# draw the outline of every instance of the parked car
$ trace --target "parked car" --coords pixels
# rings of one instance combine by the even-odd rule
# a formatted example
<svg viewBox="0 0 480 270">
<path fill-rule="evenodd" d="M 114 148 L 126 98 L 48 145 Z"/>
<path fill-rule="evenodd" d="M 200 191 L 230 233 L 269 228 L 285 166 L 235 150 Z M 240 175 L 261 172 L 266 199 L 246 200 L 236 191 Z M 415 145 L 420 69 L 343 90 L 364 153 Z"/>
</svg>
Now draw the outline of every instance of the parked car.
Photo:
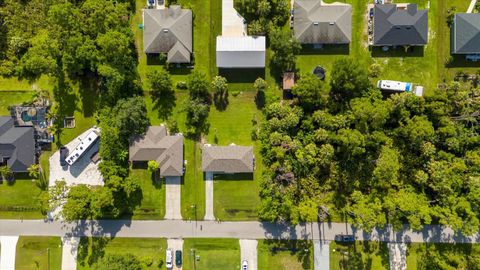
<svg viewBox="0 0 480 270">
<path fill-rule="evenodd" d="M 373 18 L 374 16 L 374 9 L 372 8 L 370 8 L 369 15 L 370 13 L 370 18 Z"/>
<path fill-rule="evenodd" d="M 155 0 L 148 0 L 147 3 L 149 8 L 153 8 L 155 5 Z"/>
<path fill-rule="evenodd" d="M 66 158 L 68 157 L 69 153 L 69 151 L 67 147 L 63 146 L 61 147 L 60 148 L 60 164 L 62 167 L 67 166 Z"/>
<path fill-rule="evenodd" d="M 171 249 L 167 249 L 166 252 L 166 261 L 165 259 L 166 264 L 166 268 L 169 269 L 173 268 L 173 250 Z"/>
<path fill-rule="evenodd" d="M 247 260 L 243 260 L 242 263 L 242 268 L 240 269 L 244 270 L 248 270 L 248 261 Z"/>
<path fill-rule="evenodd" d="M 335 241 L 338 242 L 354 242 L 355 240 L 355 239 L 354 235 L 346 235 L 340 234 L 342 235 L 335 235 Z"/>
<path fill-rule="evenodd" d="M 182 263 L 182 251 L 180 250 L 176 250 L 175 253 L 175 263 L 177 267 L 181 267 Z"/>
</svg>

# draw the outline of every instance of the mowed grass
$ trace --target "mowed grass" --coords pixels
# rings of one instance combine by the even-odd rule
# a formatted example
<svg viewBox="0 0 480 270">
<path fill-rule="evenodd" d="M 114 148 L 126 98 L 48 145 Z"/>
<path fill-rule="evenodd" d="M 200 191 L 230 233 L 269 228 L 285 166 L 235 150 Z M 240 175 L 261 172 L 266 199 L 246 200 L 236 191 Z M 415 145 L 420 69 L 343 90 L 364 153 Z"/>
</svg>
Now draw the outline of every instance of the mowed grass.
<svg viewBox="0 0 480 270">
<path fill-rule="evenodd" d="M 295 240 L 288 241 L 284 240 L 259 240 L 257 248 L 258 252 L 258 269 L 263 270 L 271 270 L 269 269 L 284 270 L 309 269 L 313 269 L 314 265 L 313 260 L 313 247 L 311 241 Z"/>
<path fill-rule="evenodd" d="M 259 149 L 259 145 L 252 141 L 251 136 L 252 129 L 254 128 L 252 120 L 255 119 L 260 120 L 263 116 L 260 110 L 257 110 L 254 100 L 256 92 L 250 91 L 241 93 L 235 97 L 230 94 L 229 103 L 225 111 L 219 111 L 213 107 L 210 114 L 210 132 L 208 136 L 208 143 L 225 146 L 232 143 L 243 146 L 254 146 L 254 149 Z M 214 210 L 215 216 L 221 220 L 251 220 L 257 218 L 256 208 L 260 202 L 259 193 L 259 185 L 261 173 L 253 174 L 215 175 L 214 190 Z M 255 154 L 257 158 L 256 163 L 257 166 L 256 171 L 261 172 L 261 162 L 260 155 Z"/>
<path fill-rule="evenodd" d="M 44 269 L 59 270 L 61 269 L 62 252 L 61 239 L 58 237 L 49 237 L 27 236 L 20 236 L 17 243 L 16 252 L 15 269 L 20 270 Z"/>
<path fill-rule="evenodd" d="M 134 179 L 140 184 L 142 191 L 142 198 L 141 205 L 135 209 L 133 215 L 132 219 L 156 220 L 163 219 L 165 214 L 165 180 L 159 178 L 154 180 L 151 173 L 145 168 L 136 168 L 130 170 L 130 176 Z"/>
<path fill-rule="evenodd" d="M 47 76 L 41 76 L 39 80 L 35 82 L 30 82 L 26 80 L 19 80 L 18 78 L 14 77 L 9 78 L 1 77 L 0 75 L 0 91 L 19 91 L 17 90 L 25 91 L 29 91 L 39 89 L 47 90 L 51 90 L 52 88 L 52 83 L 51 79 Z"/>
<path fill-rule="evenodd" d="M 33 91 L 0 91 L 0 116 L 9 116 L 10 114 L 9 106 L 18 105 L 19 105 L 25 102 L 30 102 L 33 98 Z"/>
<path fill-rule="evenodd" d="M 142 269 L 165 269 L 164 263 L 165 253 L 167 246 L 166 239 L 158 238 L 115 238 L 111 239 L 107 238 L 82 238 L 78 250 L 77 269 L 93 269 L 92 267 L 101 258 L 108 254 L 131 254 L 136 256 L 142 263 Z"/>
<path fill-rule="evenodd" d="M 389 254 L 387 244 L 383 242 L 368 242 L 358 241 L 353 244 L 341 244 L 334 242 L 330 242 L 330 269 L 333 270 L 360 269 L 385 270 L 389 269 Z"/>
<path fill-rule="evenodd" d="M 0 186 L 0 219 L 38 219 L 43 217 L 40 211 L 40 197 L 42 192 L 36 185 L 36 183 L 25 177 L 25 178 L 17 178 L 13 184 L 8 184 L 5 180 Z"/>
<path fill-rule="evenodd" d="M 183 249 L 183 269 L 189 270 L 228 269 L 240 269 L 240 264 L 241 260 L 240 255 L 240 248 L 238 239 L 215 239 L 185 239 Z M 197 255 L 200 260 L 194 260 Z"/>
<path fill-rule="evenodd" d="M 425 265 L 425 261 L 429 259 L 428 255 L 426 253 L 427 248 L 431 249 L 435 249 L 442 258 L 451 263 L 451 266 L 454 267 L 454 265 L 461 264 L 466 265 L 467 257 L 474 254 L 477 258 L 480 254 L 480 245 L 476 244 L 457 244 L 437 243 L 433 244 L 415 243 L 409 243 L 407 249 L 407 270 L 424 269 Z"/>
</svg>

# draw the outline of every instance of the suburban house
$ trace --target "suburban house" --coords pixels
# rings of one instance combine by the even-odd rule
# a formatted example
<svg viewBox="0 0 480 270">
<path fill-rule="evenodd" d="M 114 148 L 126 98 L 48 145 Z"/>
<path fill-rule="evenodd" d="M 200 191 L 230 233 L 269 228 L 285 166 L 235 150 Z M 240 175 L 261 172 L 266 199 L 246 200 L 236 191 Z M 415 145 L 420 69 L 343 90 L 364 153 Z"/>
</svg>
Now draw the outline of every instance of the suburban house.
<svg viewBox="0 0 480 270">
<path fill-rule="evenodd" d="M 455 15 L 454 20 L 451 29 L 451 54 L 465 55 L 480 54 L 480 14 L 476 13 L 459 13 Z"/>
<path fill-rule="evenodd" d="M 295 36 L 301 44 L 350 44 L 352 37 L 352 8 L 350 5 L 337 3 L 333 4 L 325 4 L 318 0 L 295 0 L 294 5 L 294 12 L 293 27 Z"/>
<path fill-rule="evenodd" d="M 253 173 L 254 169 L 254 162 L 253 147 L 249 146 L 239 146 L 235 145 L 223 146 L 212 146 L 207 144 L 203 146 L 202 157 L 202 168 L 204 172 L 231 174 L 238 173 Z"/>
<path fill-rule="evenodd" d="M 168 8 L 164 9 L 145 9 L 143 14 L 144 18 L 144 30 L 143 34 L 144 48 L 145 53 L 154 55 L 162 53 L 167 54 L 167 63 L 190 63 L 191 59 L 193 39 L 192 36 L 192 11 L 188 9 L 183 9 L 177 5 L 172 5 Z"/>
<path fill-rule="evenodd" d="M 222 35 L 217 37 L 216 42 L 216 63 L 218 68 L 265 68 L 266 40 L 264 36 L 248 36 L 244 19 L 234 8 L 233 0 L 222 0 Z"/>
<path fill-rule="evenodd" d="M 167 129 L 163 126 L 149 126 L 145 135 L 133 137 L 131 140 L 129 150 L 129 162 L 142 162 L 144 163 L 153 160 L 159 164 L 160 176 L 162 177 L 175 176 L 183 176 L 184 168 L 183 148 L 184 138 L 181 134 L 171 135 L 167 135 Z"/>
<path fill-rule="evenodd" d="M 27 172 L 27 170 L 31 165 L 36 163 L 36 145 L 34 137 L 34 127 L 19 127 L 14 125 L 14 120 L 9 116 L 0 117 L 0 166 L 8 166 L 13 173 L 18 173 Z"/>
<path fill-rule="evenodd" d="M 373 46 L 423 46 L 427 44 L 428 40 L 428 10 L 418 10 L 418 6 L 415 4 L 400 5 L 392 4 L 377 4 L 374 6 L 373 29 Z"/>
</svg>

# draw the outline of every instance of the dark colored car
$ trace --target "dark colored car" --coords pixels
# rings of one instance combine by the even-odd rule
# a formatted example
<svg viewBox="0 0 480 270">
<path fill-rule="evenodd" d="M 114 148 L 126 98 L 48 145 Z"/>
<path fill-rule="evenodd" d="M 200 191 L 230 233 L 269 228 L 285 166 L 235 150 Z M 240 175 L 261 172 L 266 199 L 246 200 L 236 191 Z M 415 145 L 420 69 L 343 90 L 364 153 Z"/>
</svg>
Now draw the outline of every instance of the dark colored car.
<svg viewBox="0 0 480 270">
<path fill-rule="evenodd" d="M 177 267 L 181 267 L 182 263 L 182 251 L 180 250 L 176 250 L 175 253 L 175 263 Z"/>
<path fill-rule="evenodd" d="M 354 242 L 355 240 L 355 239 L 354 235 L 345 235 L 341 234 L 343 235 L 335 235 L 335 241 L 338 242 Z"/>
<path fill-rule="evenodd" d="M 369 14 L 371 19 L 372 18 L 374 17 L 374 10 L 375 9 L 371 8 Z"/>
<path fill-rule="evenodd" d="M 60 147 L 60 164 L 62 167 L 67 166 L 67 164 L 66 159 L 69 154 L 69 150 L 65 146 L 61 146 L 63 147 Z"/>
</svg>

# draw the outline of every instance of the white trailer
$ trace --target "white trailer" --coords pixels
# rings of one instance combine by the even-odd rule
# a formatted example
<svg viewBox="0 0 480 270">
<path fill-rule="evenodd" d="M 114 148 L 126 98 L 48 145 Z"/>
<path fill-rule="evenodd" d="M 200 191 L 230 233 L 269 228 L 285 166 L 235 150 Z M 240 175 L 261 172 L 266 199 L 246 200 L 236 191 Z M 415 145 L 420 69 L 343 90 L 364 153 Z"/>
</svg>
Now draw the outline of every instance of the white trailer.
<svg viewBox="0 0 480 270">
<path fill-rule="evenodd" d="M 411 92 L 420 97 L 423 95 L 423 87 L 421 86 L 414 86 L 414 83 L 396 81 L 386 80 L 380 80 L 377 82 L 377 86 L 380 90 L 384 91 L 395 92 Z"/>
<path fill-rule="evenodd" d="M 91 131 L 86 137 L 82 139 L 80 144 L 77 145 L 70 155 L 66 158 L 66 162 L 70 165 L 73 165 L 90 147 L 96 142 L 99 137 L 99 136 L 96 131 Z"/>
</svg>

